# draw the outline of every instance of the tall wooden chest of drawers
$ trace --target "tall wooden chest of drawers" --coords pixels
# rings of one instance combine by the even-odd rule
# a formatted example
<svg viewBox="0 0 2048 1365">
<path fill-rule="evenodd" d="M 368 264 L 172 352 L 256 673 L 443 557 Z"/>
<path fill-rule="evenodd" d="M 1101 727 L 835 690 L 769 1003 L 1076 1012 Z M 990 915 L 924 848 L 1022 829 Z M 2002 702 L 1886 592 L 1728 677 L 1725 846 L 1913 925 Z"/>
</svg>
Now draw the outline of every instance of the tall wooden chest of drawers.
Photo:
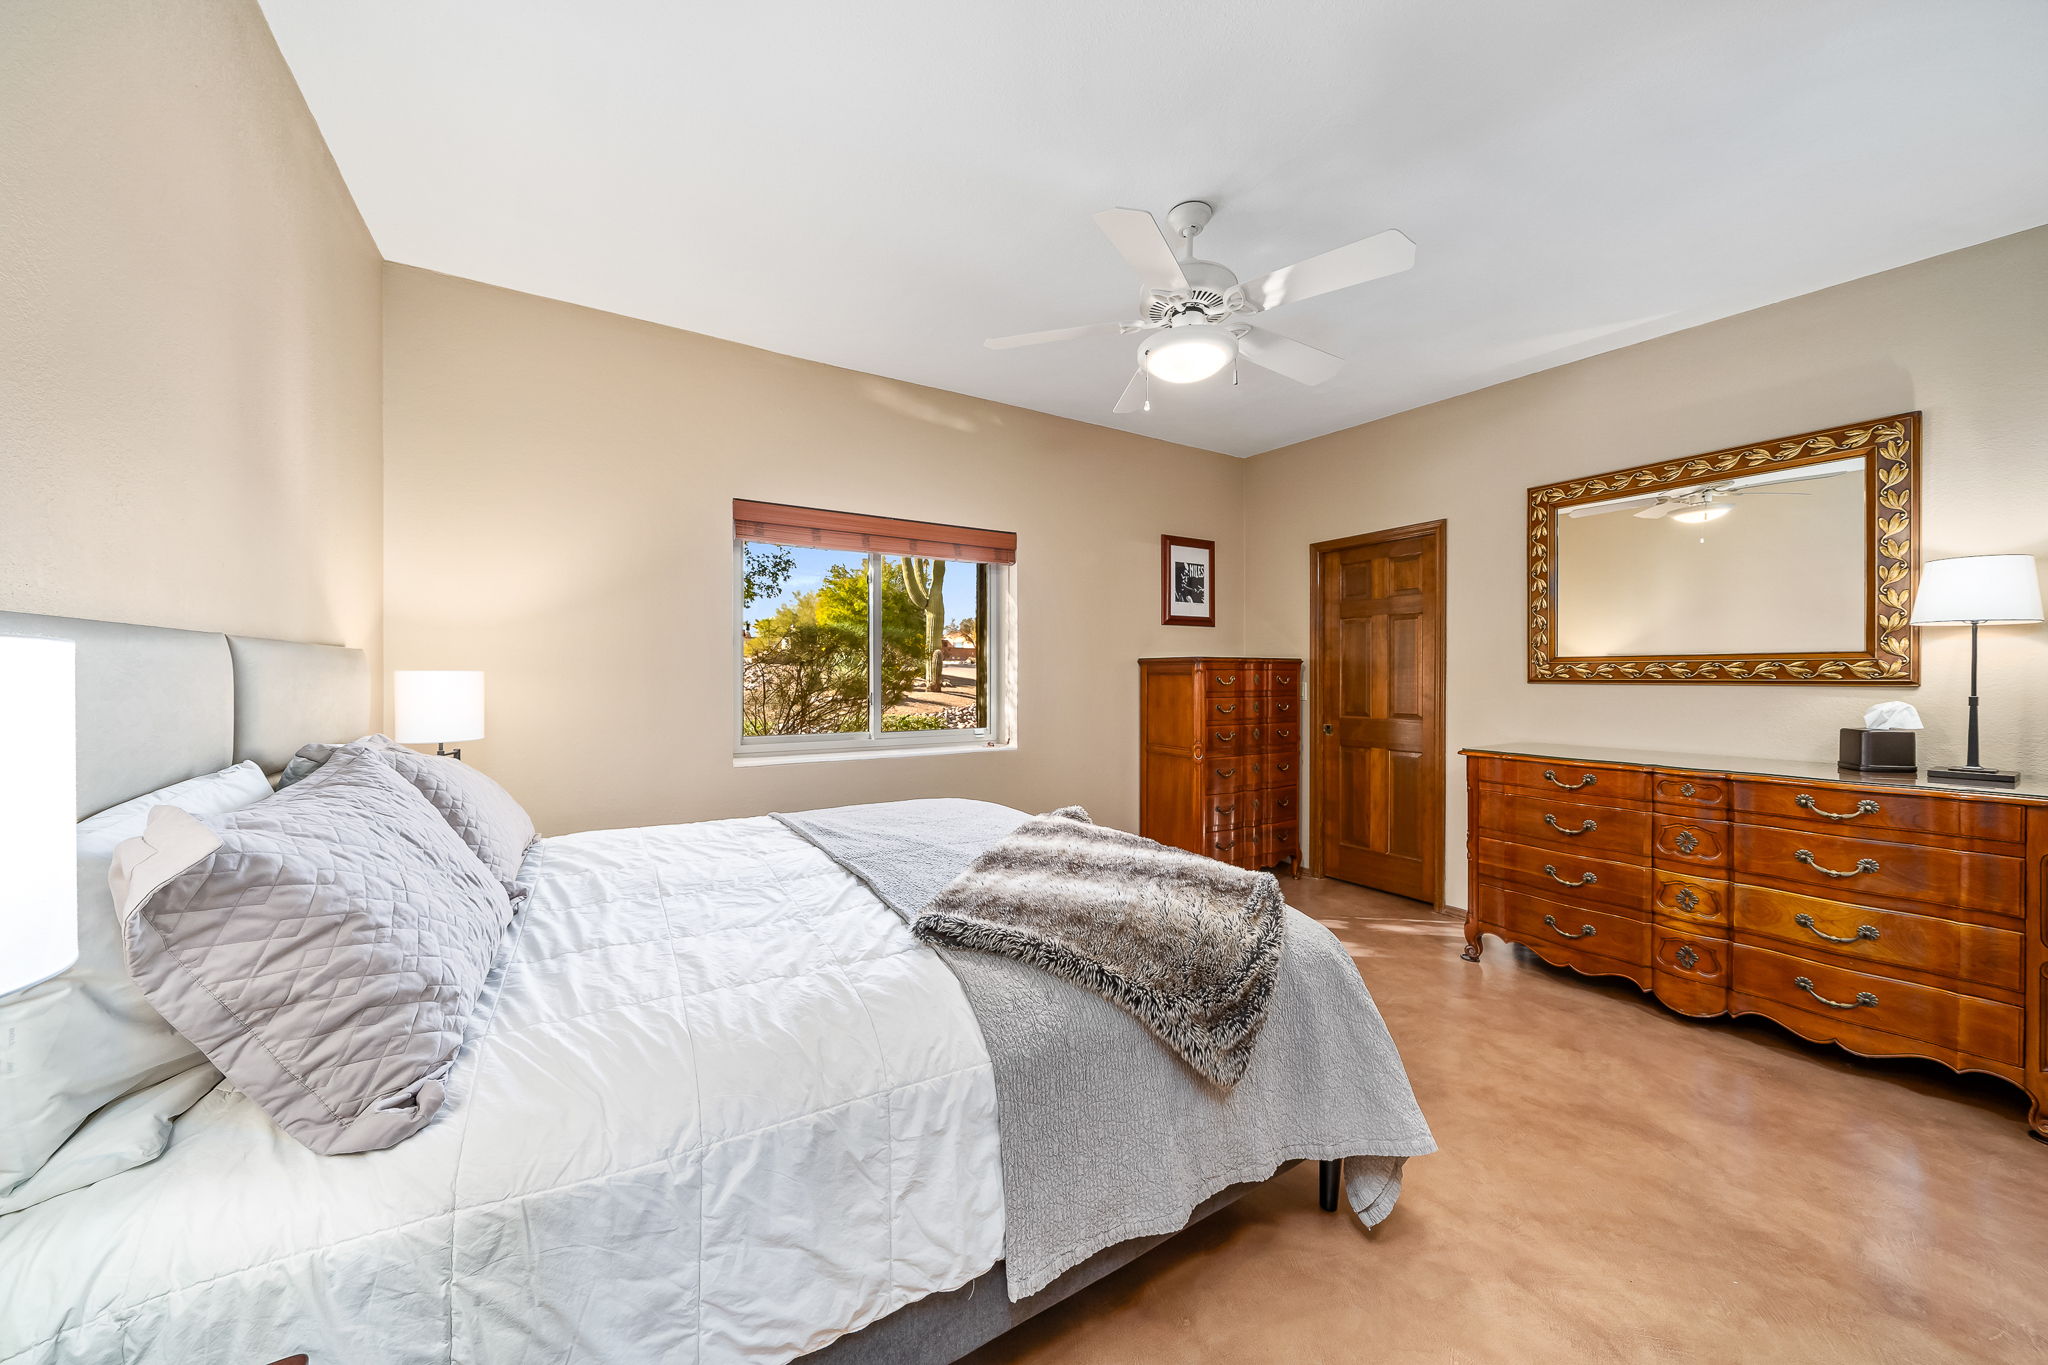
<svg viewBox="0 0 2048 1365">
<path fill-rule="evenodd" d="M 1630 979 L 1676 1011 L 1697 1016 L 1761 1014 L 1813 1041 L 1833 1042 L 1861 1055 L 1929 1057 L 1956 1070 L 1998 1074 L 2028 1091 L 2035 1135 L 2048 1137 L 2048 944 L 2044 937 L 2044 859 L 2048 859 L 2048 792 L 1987 791 L 1769 760 L 1710 759 L 1577 748 L 1518 747 L 1463 750 L 1468 759 L 1471 882 L 1465 957 L 1477 961 L 1486 932 L 1522 945 L 1554 965 Z"/>
<path fill-rule="evenodd" d="M 1150 838 L 1246 868 L 1266 868 L 1284 862 L 1298 868 L 1302 734 L 1302 667 L 1299 659 L 1190 657 L 1141 659 L 1141 833 Z"/>
</svg>

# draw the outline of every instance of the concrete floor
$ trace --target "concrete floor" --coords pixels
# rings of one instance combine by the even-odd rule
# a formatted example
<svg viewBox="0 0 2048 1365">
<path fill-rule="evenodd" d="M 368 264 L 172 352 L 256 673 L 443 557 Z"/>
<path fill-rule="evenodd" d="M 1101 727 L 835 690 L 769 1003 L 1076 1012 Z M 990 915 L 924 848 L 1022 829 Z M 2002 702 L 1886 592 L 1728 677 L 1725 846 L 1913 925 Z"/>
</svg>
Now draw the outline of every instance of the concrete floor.
<svg viewBox="0 0 2048 1365">
<path fill-rule="evenodd" d="M 1843 1362 L 1847 1365 L 2048 1360 L 2048 1147 L 2026 1137 L 2020 1092 L 1990 1078 L 1958 1078 L 1932 1063 L 1867 1061 L 1800 1040 L 1764 1021 L 1692 1021 L 1662 1010 L 1628 982 L 1585 979 L 1490 938 L 1482 964 L 1460 962 L 1461 928 L 1414 903 L 1315 879 L 1287 884 L 1290 902 L 1329 925 L 1348 944 L 1402 1051 L 1442 1151 L 1410 1162 L 1402 1203 L 1375 1233 L 1316 1209 L 1314 1165 L 1304 1165 L 969 1358 L 975 1363 L 1208 1362 Z"/>
</svg>

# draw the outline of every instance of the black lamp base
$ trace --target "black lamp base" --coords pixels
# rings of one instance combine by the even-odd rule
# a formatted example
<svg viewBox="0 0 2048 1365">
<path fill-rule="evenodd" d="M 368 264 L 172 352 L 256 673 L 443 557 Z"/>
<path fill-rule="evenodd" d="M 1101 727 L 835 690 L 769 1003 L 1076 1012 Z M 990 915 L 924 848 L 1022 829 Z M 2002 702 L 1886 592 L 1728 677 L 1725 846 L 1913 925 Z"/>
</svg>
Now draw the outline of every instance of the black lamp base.
<svg viewBox="0 0 2048 1365">
<path fill-rule="evenodd" d="M 1932 781 L 1960 781 L 2014 785 L 2019 781 L 2020 773 L 2014 770 L 2003 770 L 1985 767 L 1959 766 L 1944 768 L 1929 768 L 1925 776 Z"/>
</svg>

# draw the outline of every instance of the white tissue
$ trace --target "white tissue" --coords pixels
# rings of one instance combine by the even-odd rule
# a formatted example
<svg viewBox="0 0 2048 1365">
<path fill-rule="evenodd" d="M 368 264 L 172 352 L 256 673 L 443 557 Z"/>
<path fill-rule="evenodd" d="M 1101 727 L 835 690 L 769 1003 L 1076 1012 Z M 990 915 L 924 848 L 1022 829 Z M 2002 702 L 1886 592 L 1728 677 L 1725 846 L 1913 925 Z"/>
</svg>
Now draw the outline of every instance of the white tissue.
<svg viewBox="0 0 2048 1365">
<path fill-rule="evenodd" d="M 1918 730 L 1923 728 L 1919 715 L 1911 704 L 1900 701 L 1890 701 L 1875 704 L 1864 715 L 1864 728 L 1872 730 Z"/>
</svg>

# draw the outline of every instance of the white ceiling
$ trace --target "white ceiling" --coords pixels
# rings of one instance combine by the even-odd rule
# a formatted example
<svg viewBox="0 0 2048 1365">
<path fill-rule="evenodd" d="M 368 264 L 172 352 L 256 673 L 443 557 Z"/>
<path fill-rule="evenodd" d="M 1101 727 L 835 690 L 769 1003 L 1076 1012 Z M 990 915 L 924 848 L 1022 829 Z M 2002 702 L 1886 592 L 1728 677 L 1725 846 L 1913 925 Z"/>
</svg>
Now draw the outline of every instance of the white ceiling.
<svg viewBox="0 0 2048 1365">
<path fill-rule="evenodd" d="M 2048 221 L 2048 4 L 2027 0 L 918 0 L 684 3 L 679 0 L 261 0 L 377 243 L 390 259 L 788 353 L 1243 456 Z M 1413 272 L 1271 313 L 1271 327 L 1351 359 L 1337 380 L 1310 390 L 1246 365 L 1238 388 L 1219 381 L 1159 393 L 1149 414 L 1110 413 L 1133 367 L 1135 339 L 1110 337 L 992 353 L 983 337 L 1131 316 L 1137 288 L 1088 215 L 1110 205 L 1164 209 L 1196 196 L 1219 209 L 1201 250 L 1246 277 L 1393 226 L 1419 243 Z"/>
</svg>

